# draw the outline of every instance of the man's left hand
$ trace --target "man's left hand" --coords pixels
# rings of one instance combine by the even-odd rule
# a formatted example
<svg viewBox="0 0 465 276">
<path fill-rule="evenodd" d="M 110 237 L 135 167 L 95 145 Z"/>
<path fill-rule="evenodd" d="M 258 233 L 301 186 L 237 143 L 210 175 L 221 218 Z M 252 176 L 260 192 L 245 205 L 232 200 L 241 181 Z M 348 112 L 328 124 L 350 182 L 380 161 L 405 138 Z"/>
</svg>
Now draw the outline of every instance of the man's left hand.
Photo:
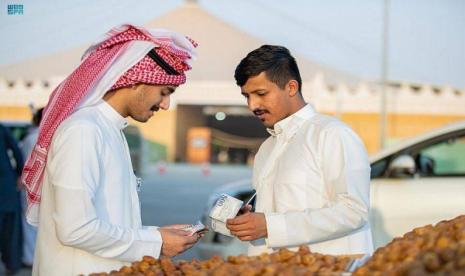
<svg viewBox="0 0 465 276">
<path fill-rule="evenodd" d="M 236 217 L 232 219 L 228 219 L 226 226 L 231 232 L 231 234 L 237 237 L 243 241 L 250 241 L 262 238 L 267 236 L 267 231 L 265 215 L 262 213 L 245 212 L 247 213 Z"/>
</svg>

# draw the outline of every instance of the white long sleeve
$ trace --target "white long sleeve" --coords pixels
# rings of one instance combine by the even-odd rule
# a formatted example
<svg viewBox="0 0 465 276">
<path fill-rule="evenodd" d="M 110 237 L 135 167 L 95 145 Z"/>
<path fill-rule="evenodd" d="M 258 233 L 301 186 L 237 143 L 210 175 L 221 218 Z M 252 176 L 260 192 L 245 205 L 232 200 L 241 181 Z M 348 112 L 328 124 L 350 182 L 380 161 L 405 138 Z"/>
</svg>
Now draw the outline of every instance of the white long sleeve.
<svg viewBox="0 0 465 276">
<path fill-rule="evenodd" d="M 273 129 L 268 131 L 272 134 L 261 146 L 255 158 L 253 175 L 253 186 L 257 190 L 256 211 L 265 214 L 268 234 L 267 238 L 254 241 L 249 246 L 249 255 L 256 255 L 283 247 L 294 249 L 301 245 L 308 245 L 312 251 L 327 254 L 350 254 L 371 253 L 373 249 L 370 226 L 368 222 L 369 202 L 370 167 L 366 151 L 363 144 L 356 134 L 345 124 L 334 118 L 316 113 L 309 104 L 297 112 L 275 124 Z"/>
<path fill-rule="evenodd" d="M 54 154 L 51 166 L 55 167 L 55 172 L 51 178 L 55 196 L 55 210 L 53 216 L 56 223 L 56 231 L 58 238 L 64 245 L 82 249 L 92 254 L 106 258 L 112 258 L 123 261 L 134 261 L 140 259 L 145 255 L 159 257 L 161 245 L 161 236 L 156 227 L 134 229 L 129 227 L 112 224 L 98 217 L 94 203 L 95 194 L 100 192 L 99 183 L 101 178 L 100 169 L 103 165 L 101 157 L 105 154 L 102 150 L 103 139 L 95 125 L 78 124 L 80 125 L 70 127 L 59 136 L 54 142 L 57 150 Z M 117 198 L 107 200 L 114 200 L 113 204 L 121 204 Z"/>
<path fill-rule="evenodd" d="M 44 173 L 39 216 L 38 236 L 34 258 L 34 265 L 32 275 L 62 276 L 88 274 L 96 272 L 108 272 L 140 259 L 145 255 L 159 257 L 162 245 L 162 237 L 156 226 L 142 226 L 140 205 L 137 190 L 137 179 L 133 172 L 128 146 L 121 131 L 128 125 L 127 120 L 104 101 L 97 105 L 80 109 L 60 124 L 53 137 L 48 153 L 46 169 Z"/>
<path fill-rule="evenodd" d="M 334 127 L 321 132 L 321 140 L 320 152 L 323 177 L 323 181 L 328 189 L 326 193 L 328 200 L 324 207 L 312 209 L 308 208 L 302 211 L 291 211 L 284 213 L 267 213 L 266 217 L 268 233 L 267 245 L 273 247 L 294 246 L 324 241 L 341 237 L 360 228 L 367 222 L 369 207 L 369 177 L 370 169 L 367 157 L 362 144 L 349 128 Z"/>
</svg>

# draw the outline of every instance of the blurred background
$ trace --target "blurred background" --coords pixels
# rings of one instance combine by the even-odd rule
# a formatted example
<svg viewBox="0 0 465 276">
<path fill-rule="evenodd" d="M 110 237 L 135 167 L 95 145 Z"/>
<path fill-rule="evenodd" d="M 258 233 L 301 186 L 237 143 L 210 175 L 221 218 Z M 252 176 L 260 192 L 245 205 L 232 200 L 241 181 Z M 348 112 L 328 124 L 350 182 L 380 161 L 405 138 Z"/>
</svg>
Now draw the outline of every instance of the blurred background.
<svg viewBox="0 0 465 276">
<path fill-rule="evenodd" d="M 427 131 L 465 120 L 465 2 L 458 0 L 409 0 L 293 1 L 261 0 L 187 0 L 87 1 L 49 1 L 1 1 L 0 18 L 0 121 L 9 127 L 16 139 L 21 140 L 29 127 L 33 112 L 46 104 L 51 91 L 79 64 L 81 55 L 90 44 L 113 26 L 124 23 L 131 23 L 152 28 L 167 28 L 184 34 L 199 42 L 198 57 L 188 75 L 188 82 L 175 92 L 169 112 L 158 112 L 146 125 L 135 122 L 126 131 L 135 170 L 146 178 L 141 196 L 144 224 L 191 223 L 201 216 L 212 190 L 232 181 L 250 178 L 254 156 L 259 146 L 268 136 L 266 130 L 247 108 L 233 77 L 235 67 L 248 52 L 264 44 L 278 44 L 289 48 L 297 60 L 303 81 L 303 97 L 320 112 L 338 117 L 352 127 L 359 134 L 371 156 L 407 138 L 415 137 Z M 461 156 L 465 149 L 461 140 L 460 151 L 454 150 L 456 156 Z M 199 257 L 194 249 L 183 258 Z M 183 215 L 162 215 L 169 210 Z M 464 157 L 456 157 L 460 165 L 465 163 Z M 194 203 L 182 203 L 182 195 Z M 465 169 L 457 174 L 465 175 Z"/>
</svg>

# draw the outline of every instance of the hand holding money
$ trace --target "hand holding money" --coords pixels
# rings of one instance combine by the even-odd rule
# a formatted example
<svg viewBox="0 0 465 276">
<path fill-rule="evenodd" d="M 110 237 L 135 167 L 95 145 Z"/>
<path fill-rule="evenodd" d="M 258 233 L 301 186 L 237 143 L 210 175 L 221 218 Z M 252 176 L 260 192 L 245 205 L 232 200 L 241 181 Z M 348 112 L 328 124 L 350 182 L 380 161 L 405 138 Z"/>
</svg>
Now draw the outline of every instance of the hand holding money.
<svg viewBox="0 0 465 276">
<path fill-rule="evenodd" d="M 201 238 L 204 234 L 204 233 L 208 231 L 208 229 L 202 222 L 198 221 L 194 224 L 188 225 L 182 228 L 182 230 L 189 232 L 189 236 L 191 236 L 195 234 L 196 233 L 200 235 Z"/>
<path fill-rule="evenodd" d="M 232 236 L 230 232 L 225 225 L 227 220 L 235 217 L 243 205 L 242 201 L 235 198 L 226 194 L 222 194 L 215 204 L 210 213 L 211 222 L 211 226 L 214 231 L 228 236 Z"/>
<path fill-rule="evenodd" d="M 189 232 L 179 229 L 166 227 L 160 227 L 158 230 L 160 233 L 163 241 L 161 251 L 161 255 L 169 257 L 172 257 L 179 254 L 192 247 L 199 239 L 199 235 L 195 234 L 193 235 L 189 235 Z"/>
<path fill-rule="evenodd" d="M 253 206 L 249 204 L 250 205 L 243 205 L 243 207 L 239 210 L 238 215 L 242 215 L 247 213 L 252 212 Z"/>
<path fill-rule="evenodd" d="M 244 214 L 236 217 L 232 219 L 227 219 L 226 227 L 234 237 L 235 236 L 243 241 L 251 241 L 267 237 L 267 232 L 266 219 L 263 213 L 247 212 Z"/>
</svg>

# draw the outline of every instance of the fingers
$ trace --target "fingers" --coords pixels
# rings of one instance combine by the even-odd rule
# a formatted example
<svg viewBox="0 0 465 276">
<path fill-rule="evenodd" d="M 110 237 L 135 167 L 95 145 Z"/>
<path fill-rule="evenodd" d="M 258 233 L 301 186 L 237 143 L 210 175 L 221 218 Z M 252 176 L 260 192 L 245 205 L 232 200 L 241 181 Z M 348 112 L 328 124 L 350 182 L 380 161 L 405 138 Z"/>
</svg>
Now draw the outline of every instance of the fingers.
<svg viewBox="0 0 465 276">
<path fill-rule="evenodd" d="M 200 236 L 196 233 L 195 233 L 191 236 L 189 236 L 185 237 L 185 242 L 189 244 L 192 244 L 190 243 L 194 244 L 198 241 L 199 237 Z"/>
<path fill-rule="evenodd" d="M 186 236 L 180 233 L 186 231 L 171 229 L 164 229 L 168 234 L 166 241 L 165 239 L 163 246 L 167 249 L 163 251 L 164 255 L 169 256 L 175 256 L 193 247 L 200 237 L 197 233 L 191 236 Z"/>
<path fill-rule="evenodd" d="M 251 230 L 241 230 L 237 231 L 231 231 L 231 234 L 237 237 L 249 236 L 253 234 L 253 231 Z"/>
<path fill-rule="evenodd" d="M 249 204 L 247 205 L 243 208 L 245 214 L 246 213 L 251 212 L 253 207 L 253 206 Z"/>
<path fill-rule="evenodd" d="M 197 233 L 200 237 L 201 239 L 209 230 L 208 229 L 204 229 L 198 232 Z"/>
<path fill-rule="evenodd" d="M 266 221 L 265 217 L 263 213 L 247 213 L 243 215 L 227 221 L 226 227 L 231 231 L 231 234 L 237 237 L 243 241 L 249 241 L 257 239 L 262 237 L 266 237 L 267 235 Z"/>
<path fill-rule="evenodd" d="M 238 225 L 243 224 L 249 222 L 249 221 L 251 218 L 252 213 L 246 213 L 246 214 L 238 216 L 232 219 L 229 219 L 226 221 L 228 225 Z"/>
<path fill-rule="evenodd" d="M 196 233 L 191 236 L 187 237 L 185 237 L 185 239 L 183 247 L 184 248 L 183 251 L 184 251 L 192 247 L 197 243 L 200 238 L 200 235 Z"/>
<path fill-rule="evenodd" d="M 205 234 L 205 233 L 209 232 L 209 228 L 205 227 L 207 228 L 202 229 L 202 230 L 197 232 L 197 233 L 201 233 Z"/>
<path fill-rule="evenodd" d="M 247 224 L 232 225 L 234 224 L 227 224 L 226 227 L 231 231 L 242 231 L 247 230 L 252 228 L 250 224 L 246 223 Z"/>
<path fill-rule="evenodd" d="M 241 215 L 251 212 L 252 208 L 252 206 L 251 205 L 247 205 L 243 207 L 239 210 L 238 215 Z"/>
<path fill-rule="evenodd" d="M 168 229 L 164 228 L 159 230 L 162 235 L 163 242 L 162 249 L 162 254 L 166 256 L 174 256 L 181 253 L 186 250 L 192 247 L 199 240 L 200 236 L 196 233 L 191 236 L 189 235 L 190 233 L 186 231 L 175 229 Z"/>
<path fill-rule="evenodd" d="M 244 231 L 231 231 L 231 234 L 235 236 L 242 241 L 251 241 L 256 239 L 255 236 L 255 234 L 253 230 L 248 230 Z"/>
<path fill-rule="evenodd" d="M 230 230 L 238 231 L 240 230 L 244 230 L 249 228 L 252 227 L 254 221 L 254 217 L 255 213 L 246 213 L 246 214 L 236 217 L 237 218 L 227 220 L 227 222 L 226 227 Z"/>
</svg>

